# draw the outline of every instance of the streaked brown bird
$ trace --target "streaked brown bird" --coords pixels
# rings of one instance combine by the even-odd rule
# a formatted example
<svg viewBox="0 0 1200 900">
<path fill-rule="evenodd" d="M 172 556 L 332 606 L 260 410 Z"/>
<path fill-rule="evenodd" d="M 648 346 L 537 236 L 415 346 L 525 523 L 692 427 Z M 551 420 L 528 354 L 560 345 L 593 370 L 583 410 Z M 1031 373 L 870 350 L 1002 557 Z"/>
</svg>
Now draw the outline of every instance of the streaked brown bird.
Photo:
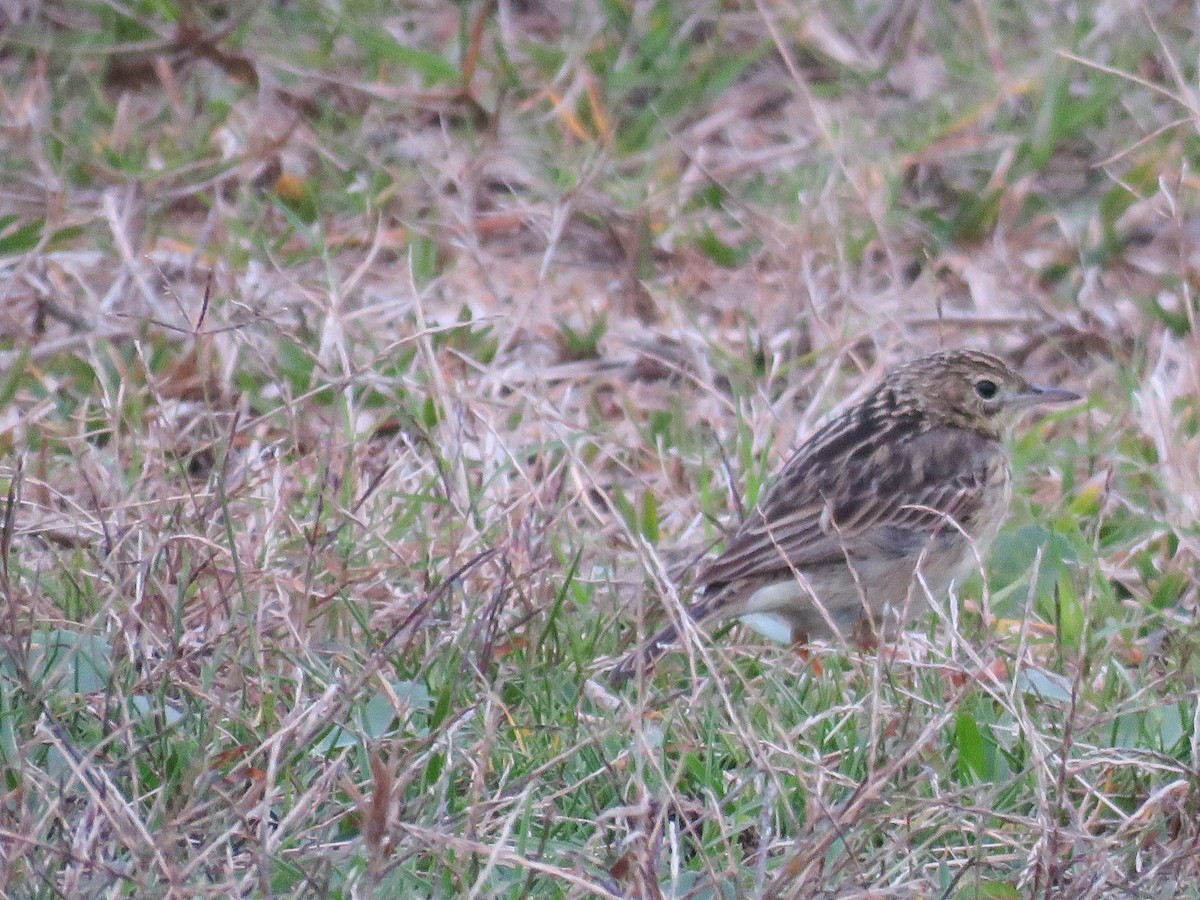
<svg viewBox="0 0 1200 900">
<path fill-rule="evenodd" d="M 687 612 L 698 624 L 750 615 L 761 630 L 801 639 L 893 634 L 975 568 L 998 531 L 1010 505 L 1012 473 L 1004 438 L 1023 413 L 1040 404 L 1076 401 L 1082 397 L 1065 389 L 1033 385 L 994 355 L 961 348 L 936 353 L 895 368 L 861 400 L 827 423 L 793 453 L 721 554 L 705 563 L 698 574 L 696 599 Z M 648 668 L 679 636 L 673 624 L 622 659 L 610 673 L 609 682 L 618 687 L 641 667 Z"/>
</svg>

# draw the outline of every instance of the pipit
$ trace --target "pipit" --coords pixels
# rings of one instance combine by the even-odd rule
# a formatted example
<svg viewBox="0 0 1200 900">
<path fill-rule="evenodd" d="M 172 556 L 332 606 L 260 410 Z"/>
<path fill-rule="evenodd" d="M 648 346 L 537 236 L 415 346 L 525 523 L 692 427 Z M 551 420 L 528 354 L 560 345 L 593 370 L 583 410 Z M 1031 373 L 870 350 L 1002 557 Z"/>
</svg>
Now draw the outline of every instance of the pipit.
<svg viewBox="0 0 1200 900">
<path fill-rule="evenodd" d="M 826 424 L 795 451 L 721 553 L 702 566 L 696 577 L 697 591 L 687 615 L 697 623 L 749 616 L 760 630 L 795 640 L 892 635 L 976 567 L 1000 528 L 1010 503 L 1013 471 L 1003 439 L 1023 413 L 1036 406 L 1082 399 L 1070 390 L 1033 385 L 995 356 L 974 350 L 950 350 L 923 357 L 893 370 L 862 399 Z M 642 666 L 649 667 L 679 635 L 673 624 L 621 660 L 608 676 L 618 686 Z"/>
</svg>

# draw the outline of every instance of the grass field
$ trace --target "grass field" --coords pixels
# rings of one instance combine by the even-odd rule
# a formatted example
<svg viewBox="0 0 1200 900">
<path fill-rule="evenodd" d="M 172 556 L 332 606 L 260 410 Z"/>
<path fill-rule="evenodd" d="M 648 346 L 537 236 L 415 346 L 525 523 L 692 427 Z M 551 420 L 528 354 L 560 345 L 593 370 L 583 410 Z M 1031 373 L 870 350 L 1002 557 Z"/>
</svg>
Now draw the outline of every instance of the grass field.
<svg viewBox="0 0 1200 900">
<path fill-rule="evenodd" d="M 0 892 L 7 897 L 830 897 L 1059 898 L 1200 896 L 1200 629 L 1200 385 L 1197 38 L 1194 7 L 1179 3 L 1005 4 L 992 1 L 552 0 L 17 3 L 0 10 Z M 736 626 L 693 641 L 618 693 L 605 687 L 603 667 L 687 599 L 688 565 L 718 546 L 798 439 L 893 363 L 957 344 L 1004 352 L 1032 378 L 1087 393 L 1088 402 L 1026 424 L 1013 443 L 1018 486 L 1013 512 L 982 573 L 885 653 L 816 645 L 807 656 Z"/>
</svg>

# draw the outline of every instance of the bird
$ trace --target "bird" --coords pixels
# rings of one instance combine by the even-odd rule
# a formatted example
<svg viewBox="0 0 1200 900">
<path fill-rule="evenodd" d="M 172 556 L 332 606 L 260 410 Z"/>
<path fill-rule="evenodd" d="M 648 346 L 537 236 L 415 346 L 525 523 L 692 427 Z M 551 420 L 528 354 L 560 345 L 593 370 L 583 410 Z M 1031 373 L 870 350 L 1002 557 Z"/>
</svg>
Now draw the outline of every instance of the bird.
<svg viewBox="0 0 1200 900">
<path fill-rule="evenodd" d="M 1034 385 L 996 355 L 973 349 L 948 349 L 916 359 L 896 368 L 797 447 L 765 489 L 759 502 L 735 531 L 722 552 L 700 565 L 687 615 L 699 625 L 744 617 L 762 631 L 798 642 L 834 638 L 868 643 L 880 636 L 892 636 L 977 567 L 1006 517 L 1012 494 L 1012 468 L 1005 440 L 1021 416 L 1038 405 L 1077 402 L 1083 397 L 1065 388 Z M 674 623 L 620 659 L 607 675 L 611 686 L 620 687 L 640 669 L 649 669 L 680 635 Z"/>
</svg>

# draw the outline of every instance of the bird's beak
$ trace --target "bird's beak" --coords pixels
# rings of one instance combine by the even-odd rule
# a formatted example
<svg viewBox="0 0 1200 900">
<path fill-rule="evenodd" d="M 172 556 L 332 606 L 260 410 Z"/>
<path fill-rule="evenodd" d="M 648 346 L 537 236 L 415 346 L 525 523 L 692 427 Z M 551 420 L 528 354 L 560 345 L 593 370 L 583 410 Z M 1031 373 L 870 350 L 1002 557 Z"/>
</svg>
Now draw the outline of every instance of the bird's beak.
<svg viewBox="0 0 1200 900">
<path fill-rule="evenodd" d="M 1019 406 L 1031 406 L 1047 404 L 1075 402 L 1084 399 L 1081 395 L 1065 389 L 1035 385 L 1030 385 L 1027 390 L 1017 395 L 1014 399 Z"/>
</svg>

